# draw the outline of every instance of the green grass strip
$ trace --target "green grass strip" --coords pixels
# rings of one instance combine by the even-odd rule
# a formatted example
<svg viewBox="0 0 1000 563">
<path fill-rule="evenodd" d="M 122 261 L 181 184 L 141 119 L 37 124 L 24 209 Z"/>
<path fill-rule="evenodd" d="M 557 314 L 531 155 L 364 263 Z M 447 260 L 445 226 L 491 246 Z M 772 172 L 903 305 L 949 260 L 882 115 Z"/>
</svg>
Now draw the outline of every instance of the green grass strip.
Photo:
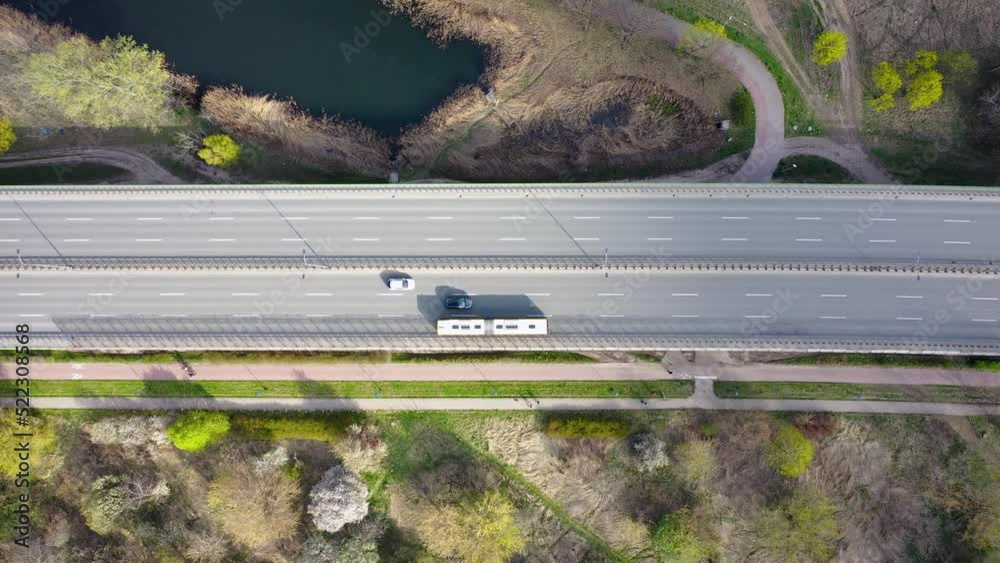
<svg viewBox="0 0 1000 563">
<path fill-rule="evenodd" d="M 895 367 L 920 368 L 967 369 L 986 371 L 1000 371 L 1000 360 L 993 358 L 966 356 L 897 355 L 893 354 L 847 354 L 824 354 L 788 359 L 779 363 L 790 365 L 817 366 Z"/>
<path fill-rule="evenodd" d="M 133 396 L 153 397 L 286 398 L 486 398 L 687 398 L 694 392 L 691 381 L 662 380 L 644 381 L 389 381 L 382 382 L 364 381 L 329 382 L 311 381 L 195 381 L 94 380 L 34 380 L 31 384 L 31 395 L 37 397 L 110 397 Z M 15 386 L 13 380 L 1 380 L 0 393 L 13 396 Z"/>
<path fill-rule="evenodd" d="M 1000 404 L 1000 388 L 985 388 L 941 385 L 931 386 L 794 382 L 742 382 L 716 381 L 714 387 L 716 395 L 721 398 L 736 399 L 791 399 L 814 400 L 858 400 L 881 401 L 936 402 L 980 404 Z"/>
</svg>

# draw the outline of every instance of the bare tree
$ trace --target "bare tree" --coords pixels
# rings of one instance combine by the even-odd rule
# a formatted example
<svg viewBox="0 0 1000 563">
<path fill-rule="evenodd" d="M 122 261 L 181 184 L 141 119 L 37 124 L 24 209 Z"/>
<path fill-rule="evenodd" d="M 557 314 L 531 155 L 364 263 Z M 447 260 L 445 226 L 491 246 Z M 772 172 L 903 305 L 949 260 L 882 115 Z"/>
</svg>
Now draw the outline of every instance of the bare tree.
<svg viewBox="0 0 1000 563">
<path fill-rule="evenodd" d="M 610 10 L 612 17 L 612 21 L 621 28 L 621 48 L 624 49 L 628 47 L 634 38 L 648 32 L 652 29 L 652 21 L 642 9 L 637 5 L 631 2 L 613 2 L 610 6 Z"/>
</svg>

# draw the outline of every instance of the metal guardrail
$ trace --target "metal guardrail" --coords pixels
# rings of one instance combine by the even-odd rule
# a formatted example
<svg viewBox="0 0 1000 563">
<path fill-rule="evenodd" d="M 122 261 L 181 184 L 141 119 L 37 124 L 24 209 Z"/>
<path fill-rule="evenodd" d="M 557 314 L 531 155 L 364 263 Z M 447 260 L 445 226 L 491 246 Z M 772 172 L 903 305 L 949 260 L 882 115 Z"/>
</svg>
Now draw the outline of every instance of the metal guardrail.
<svg viewBox="0 0 1000 563">
<path fill-rule="evenodd" d="M 804 272 L 892 274 L 907 273 L 965 275 L 1000 275 L 1000 264 L 922 261 L 917 266 L 913 262 L 792 260 L 786 261 L 748 258 L 703 260 L 669 257 L 641 256 L 608 256 L 607 261 L 601 256 L 368 256 L 363 257 L 333 256 L 300 256 L 239 256 L 217 257 L 181 256 L 159 257 L 71 257 L 37 256 L 0 257 L 0 270 L 20 271 L 64 269 L 89 271 L 144 270 L 198 271 L 213 270 L 293 270 L 314 269 L 371 271 L 376 270 L 452 270 L 523 271 L 530 270 L 603 271 L 724 272 Z"/>
</svg>

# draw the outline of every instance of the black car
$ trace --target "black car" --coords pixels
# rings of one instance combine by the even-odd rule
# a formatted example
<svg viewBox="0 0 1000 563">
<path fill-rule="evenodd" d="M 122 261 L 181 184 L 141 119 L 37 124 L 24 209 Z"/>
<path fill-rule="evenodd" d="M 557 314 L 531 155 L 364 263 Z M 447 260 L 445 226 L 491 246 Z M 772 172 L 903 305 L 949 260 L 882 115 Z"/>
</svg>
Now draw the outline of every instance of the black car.
<svg viewBox="0 0 1000 563">
<path fill-rule="evenodd" d="M 444 304 L 447 309 L 453 309 L 466 310 L 472 308 L 472 301 L 471 297 L 464 295 L 449 295 L 444 300 Z"/>
</svg>

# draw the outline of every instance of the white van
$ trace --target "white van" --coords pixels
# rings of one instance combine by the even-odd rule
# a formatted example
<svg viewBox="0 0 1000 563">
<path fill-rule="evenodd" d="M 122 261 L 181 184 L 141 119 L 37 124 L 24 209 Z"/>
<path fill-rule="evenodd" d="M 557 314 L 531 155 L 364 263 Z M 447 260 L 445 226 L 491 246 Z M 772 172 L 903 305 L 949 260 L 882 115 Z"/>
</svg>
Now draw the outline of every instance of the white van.
<svg viewBox="0 0 1000 563">
<path fill-rule="evenodd" d="M 388 289 L 396 291 L 409 291 L 415 289 L 415 281 L 411 278 L 390 278 L 388 281 Z"/>
</svg>

